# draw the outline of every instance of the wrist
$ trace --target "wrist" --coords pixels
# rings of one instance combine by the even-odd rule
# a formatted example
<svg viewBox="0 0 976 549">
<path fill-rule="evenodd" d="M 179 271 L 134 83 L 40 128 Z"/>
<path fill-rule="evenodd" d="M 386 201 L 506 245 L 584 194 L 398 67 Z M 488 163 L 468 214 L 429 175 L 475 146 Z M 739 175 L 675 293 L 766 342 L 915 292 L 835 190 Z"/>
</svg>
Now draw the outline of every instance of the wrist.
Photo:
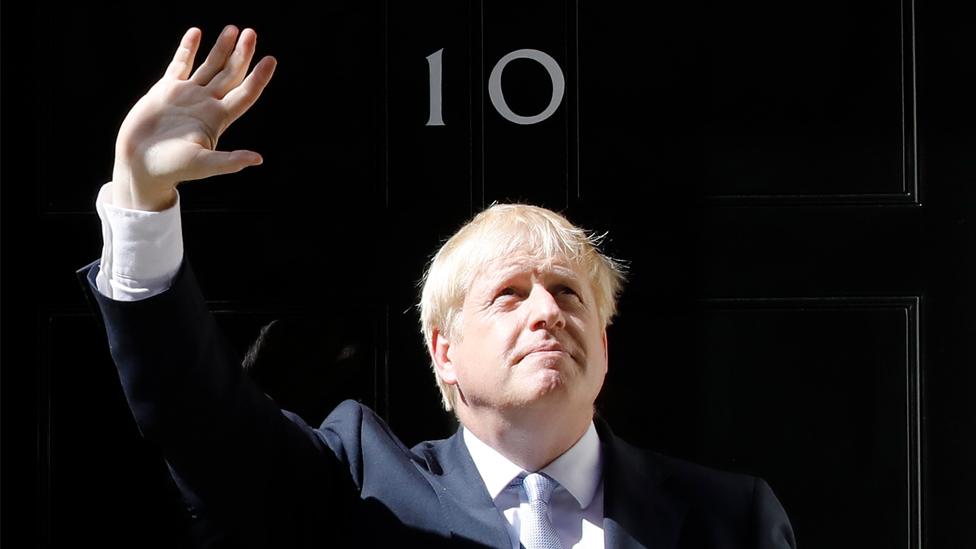
<svg viewBox="0 0 976 549">
<path fill-rule="evenodd" d="M 163 211 L 173 206 L 176 202 L 177 194 L 174 186 L 165 185 L 161 186 L 149 184 L 138 180 L 133 176 L 132 172 L 123 165 L 116 164 L 113 170 L 111 201 L 112 205 L 121 208 L 144 211 Z"/>
</svg>

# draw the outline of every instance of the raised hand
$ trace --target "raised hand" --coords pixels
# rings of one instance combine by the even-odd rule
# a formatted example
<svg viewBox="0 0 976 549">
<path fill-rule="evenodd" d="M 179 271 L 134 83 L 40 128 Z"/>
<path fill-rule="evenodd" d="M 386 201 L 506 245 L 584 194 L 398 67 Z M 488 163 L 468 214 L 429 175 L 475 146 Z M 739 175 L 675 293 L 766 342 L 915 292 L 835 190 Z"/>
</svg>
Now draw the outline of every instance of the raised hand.
<svg viewBox="0 0 976 549">
<path fill-rule="evenodd" d="M 254 54 L 257 35 L 251 28 L 240 31 L 232 25 L 224 29 L 203 64 L 191 73 L 195 56 L 201 41 L 201 31 L 194 27 L 187 31 L 164 75 L 132 108 L 121 125 L 117 139 L 112 192 L 113 205 L 140 210 L 159 211 L 172 206 L 176 199 L 175 188 L 180 182 L 235 172 L 262 162 L 261 155 L 249 150 L 216 151 L 217 143 L 223 132 L 254 104 L 272 77 L 277 61 L 271 56 L 263 57 L 248 75 L 248 68 Z"/>
</svg>

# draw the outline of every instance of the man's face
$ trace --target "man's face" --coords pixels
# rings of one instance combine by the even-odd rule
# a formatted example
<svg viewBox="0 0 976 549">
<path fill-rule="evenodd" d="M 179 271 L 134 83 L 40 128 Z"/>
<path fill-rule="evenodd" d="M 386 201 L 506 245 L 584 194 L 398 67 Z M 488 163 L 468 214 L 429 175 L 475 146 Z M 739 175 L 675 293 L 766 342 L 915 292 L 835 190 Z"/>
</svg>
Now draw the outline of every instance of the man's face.
<svg viewBox="0 0 976 549">
<path fill-rule="evenodd" d="M 460 389 L 459 407 L 467 406 L 474 412 L 485 408 L 500 411 L 543 405 L 566 409 L 591 408 L 602 386 L 607 369 L 607 351 L 604 327 L 598 317 L 594 294 L 588 279 L 566 261 L 542 261 L 525 253 L 490 262 L 479 272 L 467 294 L 460 316 L 460 340 L 451 341 L 443 354 L 448 369 L 441 368 L 442 378 L 449 383 L 456 383 Z"/>
</svg>

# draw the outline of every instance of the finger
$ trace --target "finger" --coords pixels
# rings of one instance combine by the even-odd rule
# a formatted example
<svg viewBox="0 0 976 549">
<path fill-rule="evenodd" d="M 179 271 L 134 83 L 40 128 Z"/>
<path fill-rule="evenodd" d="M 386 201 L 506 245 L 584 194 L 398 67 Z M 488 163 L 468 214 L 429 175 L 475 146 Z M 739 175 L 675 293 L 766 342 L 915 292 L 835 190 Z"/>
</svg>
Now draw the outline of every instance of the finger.
<svg viewBox="0 0 976 549">
<path fill-rule="evenodd" d="M 234 51 L 228 58 L 221 71 L 217 73 L 207 86 L 217 98 L 222 98 L 231 90 L 240 84 L 246 74 L 256 47 L 256 33 L 251 29 L 245 29 L 241 33 Z"/>
<path fill-rule="evenodd" d="M 213 151 L 206 149 L 201 149 L 197 154 L 188 173 L 182 174 L 181 180 L 193 180 L 237 172 L 247 167 L 263 164 L 263 158 L 256 152 L 245 150 L 239 150 L 227 152 L 223 151 Z"/>
<path fill-rule="evenodd" d="M 229 92 L 222 100 L 228 116 L 227 126 L 248 110 L 260 96 L 272 77 L 276 67 L 277 61 L 273 56 L 266 56 L 257 63 L 254 68 L 241 84 Z"/>
<path fill-rule="evenodd" d="M 233 52 L 238 36 L 238 29 L 233 25 L 227 25 L 221 32 L 203 64 L 195 71 L 190 80 L 202 86 L 206 86 L 213 78 L 224 66 L 228 57 Z"/>
<path fill-rule="evenodd" d="M 167 77 L 186 80 L 192 69 L 194 59 L 199 46 L 200 40 L 202 34 L 200 29 L 193 27 L 186 31 L 174 56 L 165 73 Z"/>
</svg>

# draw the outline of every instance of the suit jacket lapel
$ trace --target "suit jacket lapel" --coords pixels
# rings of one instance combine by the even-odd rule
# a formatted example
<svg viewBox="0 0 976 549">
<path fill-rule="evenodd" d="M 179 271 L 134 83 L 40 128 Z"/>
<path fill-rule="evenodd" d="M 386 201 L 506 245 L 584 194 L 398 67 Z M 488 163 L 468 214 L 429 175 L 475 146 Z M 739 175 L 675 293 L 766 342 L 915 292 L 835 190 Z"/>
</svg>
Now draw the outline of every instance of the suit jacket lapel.
<svg viewBox="0 0 976 549">
<path fill-rule="evenodd" d="M 498 510 L 490 496 L 464 442 L 460 428 L 452 437 L 435 445 L 429 455 L 431 471 L 436 473 L 434 479 L 442 485 L 439 494 L 442 509 L 449 522 L 452 533 L 458 542 L 489 547 L 510 547 L 512 542 L 508 532 L 505 518 Z"/>
<path fill-rule="evenodd" d="M 603 420 L 596 418 L 596 425 L 600 436 L 604 462 L 603 474 L 604 488 L 604 526 L 605 544 L 608 549 L 624 549 L 644 547 L 656 549 L 669 549 L 675 547 L 688 504 L 668 490 L 665 474 L 650 454 L 640 451 L 615 436 Z"/>
</svg>

